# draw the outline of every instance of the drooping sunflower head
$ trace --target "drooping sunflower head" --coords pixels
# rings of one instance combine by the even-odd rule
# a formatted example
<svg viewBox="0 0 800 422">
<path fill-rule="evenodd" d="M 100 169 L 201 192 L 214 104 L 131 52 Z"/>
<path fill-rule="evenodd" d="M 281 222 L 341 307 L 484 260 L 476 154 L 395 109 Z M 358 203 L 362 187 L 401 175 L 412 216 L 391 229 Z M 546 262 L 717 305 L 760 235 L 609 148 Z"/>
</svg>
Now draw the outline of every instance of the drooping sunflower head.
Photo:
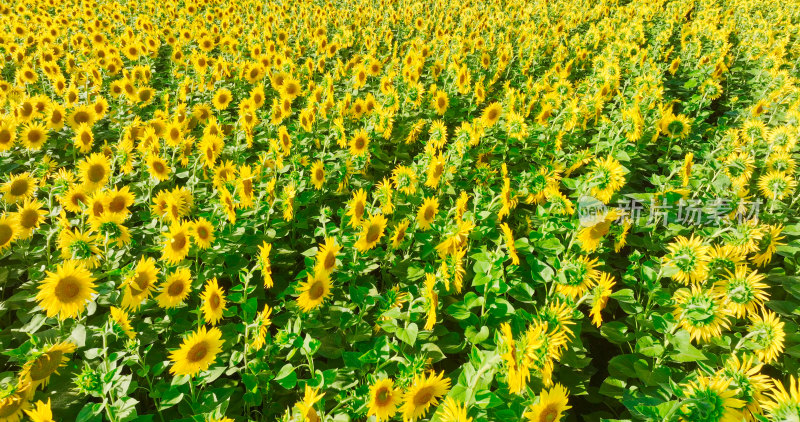
<svg viewBox="0 0 800 422">
<path fill-rule="evenodd" d="M 20 377 L 30 383 L 32 389 L 47 385 L 51 376 L 58 373 L 58 369 L 63 366 L 69 359 L 66 355 L 74 352 L 77 346 L 70 342 L 62 342 L 48 346 L 37 353 L 34 353 L 23 366 Z"/>
<path fill-rule="evenodd" d="M 177 263 L 184 259 L 189 252 L 191 245 L 190 232 L 189 234 L 190 224 L 186 222 L 180 221 L 171 224 L 168 234 L 166 232 L 162 253 L 162 259 L 171 264 Z"/>
<path fill-rule="evenodd" d="M 427 197 L 420 206 L 417 213 L 417 223 L 422 231 L 428 230 L 431 226 L 438 212 L 439 202 L 437 198 L 433 197 Z"/>
<path fill-rule="evenodd" d="M 548 390 L 543 390 L 540 394 L 539 401 L 528 410 L 525 414 L 528 422 L 556 422 L 560 421 L 564 412 L 572 408 L 568 404 L 568 398 L 569 392 L 562 384 L 556 384 Z"/>
<path fill-rule="evenodd" d="M 336 267 L 337 263 L 337 256 L 341 246 L 337 244 L 335 238 L 330 237 L 326 237 L 324 245 L 322 243 L 316 256 L 316 261 L 315 270 L 318 270 L 326 272 L 330 274 Z"/>
<path fill-rule="evenodd" d="M 766 290 L 768 286 L 762 282 L 765 277 L 756 271 L 749 271 L 746 265 L 741 265 L 736 268 L 734 272 L 730 272 L 727 277 L 723 279 L 717 288 L 721 294 L 726 305 L 728 311 L 734 318 L 741 318 L 756 311 L 768 297 Z"/>
<path fill-rule="evenodd" d="M 0 252 L 1 252 L 10 247 L 13 242 L 19 237 L 22 231 L 17 220 L 17 215 L 14 214 L 8 215 L 4 213 L 0 215 Z"/>
<path fill-rule="evenodd" d="M 587 256 L 581 256 L 579 257 L 570 257 L 563 260 L 561 264 L 561 268 L 556 277 L 556 287 L 557 291 L 566 296 L 575 299 L 583 295 L 596 283 L 600 276 L 600 272 L 596 268 L 599 262 L 597 258 L 592 259 Z"/>
<path fill-rule="evenodd" d="M 762 308 L 761 312 L 755 312 L 750 316 L 749 335 L 750 339 L 755 346 L 755 352 L 759 359 L 766 364 L 771 363 L 777 359 L 784 349 L 784 341 L 785 337 L 784 324 L 776 314 L 768 310 Z"/>
</svg>

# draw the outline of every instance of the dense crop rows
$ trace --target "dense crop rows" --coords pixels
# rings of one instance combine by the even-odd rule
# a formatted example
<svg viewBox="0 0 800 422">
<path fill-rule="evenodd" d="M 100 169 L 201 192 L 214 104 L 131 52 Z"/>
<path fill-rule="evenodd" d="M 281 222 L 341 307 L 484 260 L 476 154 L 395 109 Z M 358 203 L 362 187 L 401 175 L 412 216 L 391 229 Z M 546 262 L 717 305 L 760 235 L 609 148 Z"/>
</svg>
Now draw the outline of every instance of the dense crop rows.
<svg viewBox="0 0 800 422">
<path fill-rule="evenodd" d="M 800 120 L 800 9 L 796 2 L 742 0 L 522 1 L 192 1 L 24 0 L 0 3 L 0 303 L 0 421 L 386 421 L 800 421 L 800 350 L 798 328 L 800 234 L 795 173 Z"/>
</svg>

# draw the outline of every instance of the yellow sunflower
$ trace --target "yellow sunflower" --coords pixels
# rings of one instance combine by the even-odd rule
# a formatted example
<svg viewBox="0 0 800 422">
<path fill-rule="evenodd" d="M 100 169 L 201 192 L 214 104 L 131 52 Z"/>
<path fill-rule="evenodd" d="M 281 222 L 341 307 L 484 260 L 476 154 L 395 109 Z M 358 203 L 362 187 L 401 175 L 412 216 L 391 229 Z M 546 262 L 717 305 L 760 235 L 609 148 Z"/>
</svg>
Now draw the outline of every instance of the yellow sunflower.
<svg viewBox="0 0 800 422">
<path fill-rule="evenodd" d="M 166 233 L 162 252 L 162 260 L 172 264 L 176 264 L 183 260 L 189 252 L 191 241 L 189 233 L 190 224 L 186 222 L 176 222 L 171 225 L 168 233 Z"/>
<path fill-rule="evenodd" d="M 200 217 L 192 223 L 192 228 L 191 233 L 197 247 L 201 249 L 206 249 L 210 247 L 215 240 L 214 227 L 209 221 L 202 217 Z"/>
<path fill-rule="evenodd" d="M 387 219 L 381 214 L 376 214 L 371 217 L 362 224 L 362 230 L 358 240 L 355 245 L 356 249 L 360 252 L 365 252 L 375 247 L 383 236 L 385 228 L 387 224 Z"/>
<path fill-rule="evenodd" d="M 160 293 L 156 298 L 158 303 L 162 308 L 169 309 L 179 306 L 188 296 L 191 290 L 191 273 L 188 267 L 180 267 L 168 275 L 160 288 Z"/>
<path fill-rule="evenodd" d="M 618 161 L 609 155 L 605 158 L 595 158 L 589 178 L 589 182 L 592 186 L 590 194 L 602 202 L 607 204 L 615 193 L 619 191 L 625 184 L 625 170 Z"/>
<path fill-rule="evenodd" d="M 153 258 L 147 257 L 142 257 L 136 266 L 135 270 L 123 281 L 124 289 L 123 296 L 121 304 L 123 308 L 136 310 L 140 306 L 142 302 L 149 298 L 156 285 L 158 276 L 158 269 L 156 266 L 156 262 Z"/>
<path fill-rule="evenodd" d="M 3 186 L 4 198 L 5 202 L 12 204 L 23 201 L 31 197 L 36 189 L 36 181 L 30 177 L 29 173 L 22 173 L 15 175 L 11 175 L 9 181 Z"/>
<path fill-rule="evenodd" d="M 690 381 L 685 387 L 686 404 L 681 407 L 680 422 L 691 422 L 699 420 L 708 420 L 712 417 L 719 422 L 741 422 L 743 418 L 742 409 L 746 403 L 742 400 L 735 398 L 737 390 L 731 387 L 731 379 L 713 378 L 702 376 L 695 381 Z"/>
<path fill-rule="evenodd" d="M 722 296 L 728 312 L 735 318 L 740 318 L 754 313 L 763 303 L 769 296 L 766 290 L 768 286 L 762 282 L 766 276 L 755 271 L 750 271 L 746 265 L 740 265 L 718 284 L 716 288 Z"/>
<path fill-rule="evenodd" d="M 319 245 L 319 249 L 315 258 L 316 262 L 315 267 L 315 271 L 322 271 L 331 274 L 337 265 L 337 256 L 341 247 L 333 237 L 325 237 L 325 243 Z"/>
<path fill-rule="evenodd" d="M 206 322 L 213 326 L 217 324 L 217 322 L 223 318 L 223 314 L 226 309 L 226 300 L 224 291 L 218 284 L 216 277 L 215 277 L 208 281 L 201 296 L 203 302 L 202 309 Z"/>
<path fill-rule="evenodd" d="M 388 421 L 397 413 L 397 407 L 401 400 L 401 393 L 394 386 L 392 379 L 385 378 L 376 381 L 370 386 L 369 393 L 368 411 L 367 416 L 375 416 L 378 421 Z"/>
<path fill-rule="evenodd" d="M 791 421 L 800 415 L 800 378 L 795 378 L 795 376 L 791 376 L 788 383 L 789 387 L 785 388 L 782 382 L 775 380 L 773 389 L 768 393 L 771 399 L 763 404 L 772 421 Z"/>
<path fill-rule="evenodd" d="M 555 384 L 551 389 L 542 391 L 539 397 L 539 401 L 531 407 L 529 411 L 524 414 L 529 422 L 556 422 L 560 421 L 565 411 L 571 408 L 568 404 L 568 398 L 569 392 L 562 384 Z"/>
<path fill-rule="evenodd" d="M 311 174 L 311 181 L 316 190 L 321 190 L 323 186 L 325 179 L 325 171 L 323 162 L 320 160 L 315 161 L 310 170 Z"/>
<path fill-rule="evenodd" d="M 24 127 L 20 135 L 21 141 L 26 148 L 30 150 L 40 150 L 47 140 L 48 135 L 44 125 L 32 123 Z"/>
<path fill-rule="evenodd" d="M 483 111 L 481 118 L 481 123 L 484 128 L 489 128 L 495 125 L 499 120 L 502 114 L 502 107 L 500 103 L 494 102 L 486 107 Z"/>
<path fill-rule="evenodd" d="M 323 271 L 315 271 L 314 274 L 309 274 L 306 282 L 301 283 L 298 289 L 300 293 L 297 299 L 297 303 L 303 312 L 308 312 L 319 307 L 332 294 L 331 289 L 332 285 L 330 279 L 329 274 Z"/>
<path fill-rule="evenodd" d="M 79 172 L 85 190 L 89 192 L 94 192 L 106 184 L 110 176 L 110 166 L 108 158 L 104 155 L 99 153 L 94 153 L 79 164 Z"/>
<path fill-rule="evenodd" d="M 46 386 L 49 382 L 51 376 L 58 373 L 58 369 L 63 366 L 69 359 L 66 355 L 74 352 L 77 347 L 74 343 L 68 342 L 61 342 L 47 347 L 43 350 L 33 355 L 24 365 L 20 373 L 20 378 L 31 384 L 31 390 L 34 390 L 40 386 Z"/>
<path fill-rule="evenodd" d="M 54 422 L 53 416 L 51 408 L 51 402 L 49 397 L 47 402 L 39 401 L 35 403 L 35 408 L 32 410 L 25 410 L 25 412 L 31 420 L 31 422 Z"/>
<path fill-rule="evenodd" d="M 684 288 L 678 289 L 673 296 L 675 307 L 673 314 L 681 327 L 689 333 L 691 340 L 696 340 L 704 342 L 708 342 L 715 338 L 721 337 L 723 329 L 729 328 L 728 312 L 720 292 L 715 290 L 703 290 L 698 284 L 693 284 L 690 289 Z"/>
<path fill-rule="evenodd" d="M 220 88 L 214 95 L 212 100 L 212 104 L 216 110 L 221 110 L 226 109 L 232 100 L 232 94 L 230 90 L 226 88 Z"/>
<path fill-rule="evenodd" d="M 349 144 L 350 146 L 350 153 L 355 156 L 358 157 L 365 155 L 368 151 L 368 148 L 370 141 L 366 131 L 363 129 L 359 129 L 354 135 Z"/>
<path fill-rule="evenodd" d="M 1 252 L 10 247 L 13 242 L 18 238 L 22 230 L 17 221 L 17 215 L 14 214 L 8 215 L 4 213 L 0 215 L 0 252 Z"/>
<path fill-rule="evenodd" d="M 756 346 L 755 352 L 759 359 L 766 364 L 770 364 L 777 359 L 784 349 L 784 341 L 785 337 L 784 324 L 776 314 L 768 310 L 762 308 L 762 312 L 754 312 L 750 317 L 749 334 L 748 336 Z"/>
<path fill-rule="evenodd" d="M 94 279 L 89 271 L 82 264 L 70 260 L 58 265 L 55 272 L 46 271 L 47 276 L 40 285 L 36 298 L 49 317 L 57 316 L 61 320 L 78 316 L 85 308 L 88 302 L 95 293 Z"/>
<path fill-rule="evenodd" d="M 444 378 L 444 374 L 443 370 L 438 376 L 433 370 L 428 376 L 421 374 L 417 375 L 403 397 L 404 402 L 400 409 L 404 420 L 412 422 L 424 417 L 431 405 L 437 406 L 440 398 L 447 394 L 450 388 L 451 383 L 449 378 Z"/>
<path fill-rule="evenodd" d="M 438 212 L 439 203 L 437 198 L 433 197 L 426 197 L 417 212 L 417 220 L 420 230 L 424 231 L 430 228 Z"/>
<path fill-rule="evenodd" d="M 125 334 L 129 339 L 133 339 L 135 337 L 135 333 L 130 321 L 128 313 L 124 310 L 120 308 L 112 306 L 110 309 L 110 318 L 113 323 L 119 326 Z"/>
<path fill-rule="evenodd" d="M 348 203 L 348 209 L 345 215 L 349 217 L 349 225 L 353 227 L 361 225 L 363 216 L 366 208 L 367 194 L 364 189 L 359 189 L 353 193 L 353 196 Z"/>
<path fill-rule="evenodd" d="M 174 375 L 186 375 L 193 377 L 200 372 L 208 369 L 222 349 L 223 341 L 221 340 L 222 334 L 220 330 L 215 327 L 207 331 L 205 326 L 201 326 L 196 332 L 192 333 L 184 339 L 179 349 L 171 352 L 170 359 L 173 363 L 170 372 Z"/>
<path fill-rule="evenodd" d="M 702 238 L 693 235 L 688 239 L 682 236 L 677 237 L 676 240 L 668 245 L 667 249 L 669 253 L 664 257 L 664 264 L 666 268 L 674 269 L 675 272 L 672 278 L 685 285 L 694 284 L 701 284 L 705 282 L 708 274 L 708 263 L 710 259 L 709 252 L 710 247 L 703 244 Z"/>
<path fill-rule="evenodd" d="M 17 385 L 13 387 L 0 392 L 0 421 L 5 422 L 19 422 L 23 417 L 23 412 L 31 407 L 27 397 L 33 392 L 30 384 L 23 381 L 18 381 Z"/>
<path fill-rule="evenodd" d="M 269 306 L 265 304 L 263 310 L 258 314 L 256 318 L 257 330 L 257 334 L 255 339 L 253 342 L 253 347 L 255 350 L 259 350 L 264 347 L 266 340 L 266 336 L 268 333 L 268 329 L 272 322 L 270 318 L 272 310 Z"/>
</svg>

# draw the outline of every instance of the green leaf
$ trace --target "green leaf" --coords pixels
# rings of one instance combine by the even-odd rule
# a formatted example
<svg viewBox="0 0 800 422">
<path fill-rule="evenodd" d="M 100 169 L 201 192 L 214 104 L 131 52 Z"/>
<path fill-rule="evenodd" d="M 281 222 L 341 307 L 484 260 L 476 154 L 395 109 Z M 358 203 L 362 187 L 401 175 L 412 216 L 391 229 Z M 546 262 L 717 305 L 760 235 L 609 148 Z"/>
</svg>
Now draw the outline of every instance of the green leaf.
<svg viewBox="0 0 800 422">
<path fill-rule="evenodd" d="M 297 382 L 297 376 L 295 372 L 293 364 L 285 364 L 280 370 L 274 379 L 280 386 L 288 390 L 294 388 Z"/>
<path fill-rule="evenodd" d="M 412 322 L 408 324 L 405 328 L 399 329 L 396 332 L 396 336 L 403 342 L 412 346 L 415 344 L 417 337 L 418 332 L 418 328 L 417 324 Z"/>
</svg>

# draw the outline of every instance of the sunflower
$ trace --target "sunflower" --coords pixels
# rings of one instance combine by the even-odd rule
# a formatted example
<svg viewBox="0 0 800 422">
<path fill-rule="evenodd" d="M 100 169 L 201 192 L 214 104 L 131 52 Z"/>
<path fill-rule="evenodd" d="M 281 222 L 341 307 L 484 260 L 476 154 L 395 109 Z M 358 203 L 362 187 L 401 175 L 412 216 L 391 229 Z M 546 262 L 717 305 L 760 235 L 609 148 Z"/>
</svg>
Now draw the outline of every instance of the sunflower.
<svg viewBox="0 0 800 422">
<path fill-rule="evenodd" d="M 123 298 L 121 304 L 123 308 L 136 310 L 142 302 L 149 298 L 155 287 L 158 276 L 158 272 L 155 259 L 148 257 L 142 257 L 137 264 L 135 270 L 127 277 L 123 283 L 124 287 Z"/>
<path fill-rule="evenodd" d="M 781 171 L 773 170 L 764 174 L 759 178 L 758 183 L 759 189 L 765 198 L 773 200 L 781 200 L 792 193 L 796 187 L 797 183 L 792 177 L 785 172 Z"/>
<path fill-rule="evenodd" d="M 323 394 L 319 394 L 319 388 L 313 388 L 306 384 L 303 399 L 295 404 L 295 406 L 298 410 L 301 416 L 300 420 L 304 422 L 318 422 L 321 420 L 313 406 L 325 395 Z"/>
<path fill-rule="evenodd" d="M 781 235 L 783 228 L 781 225 L 771 225 L 767 226 L 763 236 L 759 241 L 758 249 L 755 254 L 751 259 L 757 266 L 762 267 L 769 263 L 777 249 L 777 246 L 783 245 L 784 236 Z"/>
<path fill-rule="evenodd" d="M 451 397 L 447 397 L 443 402 L 439 416 L 439 420 L 442 422 L 473 422 L 472 418 L 468 417 L 468 410 L 466 406 Z"/>
<path fill-rule="evenodd" d="M 727 278 L 723 279 L 716 288 L 722 296 L 728 312 L 735 318 L 740 318 L 755 312 L 769 296 L 766 290 L 768 286 L 762 282 L 766 276 L 755 271 L 750 272 L 746 265 L 741 265 L 736 267 L 735 272 L 729 272 Z"/>
<path fill-rule="evenodd" d="M 375 416 L 377 421 L 388 421 L 396 414 L 398 405 L 401 400 L 401 392 L 394 388 L 394 384 L 392 379 L 383 378 L 373 383 L 370 387 L 369 392 L 368 411 L 367 416 Z"/>
<path fill-rule="evenodd" d="M 6 120 L 0 120 L 0 152 L 6 151 L 12 148 L 15 142 L 16 136 L 16 128 L 12 121 Z"/>
<path fill-rule="evenodd" d="M 29 383 L 19 381 L 16 385 L 10 388 L 4 390 L 0 390 L 0 421 L 5 422 L 19 422 L 23 417 L 23 412 L 30 408 L 30 404 L 28 398 L 33 391 Z"/>
<path fill-rule="evenodd" d="M 93 192 L 106 184 L 110 176 L 110 164 L 108 159 L 105 155 L 98 153 L 94 153 L 79 164 L 79 172 L 85 191 L 89 192 Z"/>
<path fill-rule="evenodd" d="M 160 293 L 156 298 L 158 303 L 162 308 L 169 309 L 179 306 L 188 296 L 191 290 L 191 273 L 188 267 L 179 267 L 167 276 L 160 288 Z"/>
<path fill-rule="evenodd" d="M 154 154 L 148 154 L 146 161 L 147 166 L 149 174 L 160 182 L 162 182 L 168 179 L 171 171 L 169 164 L 163 158 L 158 155 Z"/>
<path fill-rule="evenodd" d="M 407 195 L 413 195 L 417 189 L 417 174 L 411 167 L 400 165 L 393 170 L 392 181 L 396 189 Z"/>
<path fill-rule="evenodd" d="M 693 284 L 690 289 L 684 288 L 678 289 L 673 296 L 675 307 L 673 314 L 682 328 L 689 332 L 691 340 L 707 342 L 722 335 L 722 330 L 729 328 L 728 313 L 721 292 L 714 290 L 703 290 L 698 284 Z"/>
<path fill-rule="evenodd" d="M 515 242 L 512 231 L 507 223 L 502 223 L 500 225 L 508 254 L 512 261 L 512 265 L 519 265 L 520 262 L 515 245 Z"/>
<path fill-rule="evenodd" d="M 430 228 L 438 212 L 439 203 L 437 198 L 433 197 L 426 197 L 418 209 L 417 214 L 417 221 L 421 231 L 425 231 Z"/>
<path fill-rule="evenodd" d="M 690 132 L 691 126 L 691 122 L 688 117 L 682 114 L 675 115 L 669 112 L 662 118 L 660 123 L 662 132 L 666 134 L 671 138 L 676 139 L 686 139 Z"/>
<path fill-rule="evenodd" d="M 592 320 L 592 322 L 595 326 L 600 327 L 602 320 L 601 312 L 605 307 L 612 293 L 612 289 L 615 284 L 613 276 L 605 272 L 602 272 L 597 284 L 593 289 L 593 301 L 590 313 Z"/>
<path fill-rule="evenodd" d="M 212 326 L 216 325 L 218 321 L 222 319 L 224 311 L 226 310 L 226 300 L 224 291 L 218 284 L 216 277 L 215 277 L 208 281 L 201 296 L 203 303 L 202 307 L 204 316 L 207 323 L 211 324 Z"/>
<path fill-rule="evenodd" d="M 269 256 L 272 249 L 272 245 L 265 241 L 259 247 L 259 258 L 258 262 L 261 270 L 264 282 L 264 287 L 269 288 L 273 287 L 272 271 L 271 262 Z"/>
<path fill-rule="evenodd" d="M 355 245 L 356 249 L 360 252 L 365 252 L 375 247 L 383 236 L 387 223 L 386 217 L 381 214 L 375 214 L 362 224 L 362 230 L 358 240 Z"/>
<path fill-rule="evenodd" d="M 60 253 L 61 258 L 67 260 L 74 260 L 85 265 L 87 269 L 92 269 L 98 266 L 102 254 L 98 246 L 98 240 L 96 235 L 83 231 L 78 228 L 73 229 L 65 228 L 58 234 L 57 244 L 61 252 Z"/>
<path fill-rule="evenodd" d="M 606 204 L 611 200 L 612 196 L 624 186 L 625 182 L 625 170 L 615 158 L 608 156 L 604 159 L 594 159 L 589 178 L 589 182 L 592 186 L 590 194 L 599 200 Z"/>
<path fill-rule="evenodd" d="M 67 123 L 74 131 L 83 124 L 85 124 L 89 126 L 93 126 L 96 120 L 96 115 L 93 107 L 87 106 L 79 106 L 74 108 L 67 118 Z"/>
<path fill-rule="evenodd" d="M 34 230 L 39 227 L 44 220 L 46 215 L 46 211 L 41 209 L 42 205 L 38 200 L 32 200 L 29 198 L 22 204 L 18 206 L 18 210 L 16 214 L 19 231 L 18 238 L 23 239 L 29 237 Z M 0 240 L 0 246 L 2 243 L 0 238 Z"/>
<path fill-rule="evenodd" d="M 232 94 L 230 90 L 226 88 L 219 88 L 214 95 L 212 100 L 212 104 L 215 109 L 220 110 L 226 109 L 232 100 Z"/>
<path fill-rule="evenodd" d="M 341 247 L 333 237 L 325 237 L 325 243 L 319 245 L 319 249 L 316 255 L 315 271 L 322 271 L 329 274 L 333 272 L 337 265 L 337 256 Z"/>
<path fill-rule="evenodd" d="M 77 317 L 85 308 L 87 303 L 95 293 L 94 279 L 89 271 L 80 263 L 73 261 L 66 261 L 62 264 L 59 264 L 55 272 L 46 271 L 47 277 L 41 283 L 36 298 L 40 305 L 46 312 L 48 317 L 58 316 L 60 320 Z"/>
<path fill-rule="evenodd" d="M 393 232 L 390 238 L 391 244 L 392 249 L 397 249 L 400 245 L 405 239 L 410 222 L 406 218 L 398 224 L 396 224 Z"/>
<path fill-rule="evenodd" d="M 724 422 L 742 422 L 743 415 L 741 409 L 747 404 L 743 401 L 735 398 L 737 391 L 731 388 L 731 379 L 711 378 L 701 376 L 695 381 L 690 381 L 684 390 L 687 399 L 679 411 L 681 422 L 691 422 L 702 420 Z"/>
<path fill-rule="evenodd" d="M 173 363 L 170 372 L 174 375 L 186 375 L 193 377 L 200 372 L 208 369 L 222 349 L 223 341 L 221 340 L 222 334 L 220 330 L 215 327 L 207 331 L 205 326 L 201 326 L 197 331 L 192 333 L 184 339 L 179 349 L 171 352 L 170 359 Z"/>
<path fill-rule="evenodd" d="M 437 376 L 435 372 L 431 372 L 427 377 L 423 374 L 415 376 L 412 384 L 406 392 L 403 398 L 404 402 L 400 409 L 404 420 L 412 422 L 424 417 L 431 405 L 435 406 L 439 403 L 439 399 L 449 391 L 451 382 L 449 378 L 444 378 L 444 371 Z"/>
<path fill-rule="evenodd" d="M 483 111 L 481 118 L 481 123 L 484 128 L 489 128 L 495 125 L 499 120 L 502 114 L 503 109 L 500 103 L 495 102 L 488 105 Z"/>
<path fill-rule="evenodd" d="M 115 186 L 113 190 L 107 192 L 105 196 L 106 208 L 110 212 L 115 213 L 126 214 L 129 212 L 127 208 L 134 204 L 135 200 L 135 196 L 130 191 L 128 186 L 123 186 L 123 188 L 119 189 Z"/>
<path fill-rule="evenodd" d="M 181 221 L 172 223 L 170 227 L 169 232 L 165 234 L 165 239 L 163 244 L 162 259 L 171 264 L 176 264 L 185 258 L 189 252 L 191 245 L 191 241 L 189 233 L 191 224 Z"/>
<path fill-rule="evenodd" d="M 755 420 L 754 415 L 762 413 L 762 404 L 767 400 L 764 394 L 772 384 L 771 379 L 765 375 L 759 373 L 764 364 L 754 364 L 755 356 L 751 355 L 748 357 L 740 360 L 734 353 L 726 361 L 724 366 L 720 372 L 720 375 L 731 380 L 731 386 L 737 388 L 739 392 L 737 397 L 747 403 L 745 410 L 744 410 L 747 420 Z"/>
<path fill-rule="evenodd" d="M 757 347 L 755 352 L 759 359 L 766 364 L 775 361 L 784 349 L 784 341 L 785 337 L 784 324 L 776 314 L 768 310 L 762 308 L 762 312 L 754 312 L 750 317 L 749 334 L 748 336 Z"/>
<path fill-rule="evenodd" d="M 4 213 L 0 215 L 0 252 L 1 252 L 10 247 L 13 242 L 18 238 L 22 230 L 19 225 L 17 219 L 17 215 L 14 214 L 8 215 Z"/>
<path fill-rule="evenodd" d="M 612 223 L 620 216 L 620 212 L 613 208 L 604 212 L 601 214 L 597 214 L 588 219 L 581 219 L 581 225 L 583 226 L 578 235 L 578 239 L 581 243 L 582 250 L 586 253 L 594 252 L 598 248 L 604 237 L 609 231 Z"/>
<path fill-rule="evenodd" d="M 556 290 L 560 293 L 573 299 L 579 298 L 595 285 L 601 276 L 601 272 L 595 268 L 598 264 L 598 258 L 591 259 L 587 256 L 582 256 L 578 258 L 571 257 L 564 260 L 562 267 L 558 272 L 556 278 Z"/>
<path fill-rule="evenodd" d="M 561 420 L 563 413 L 571 408 L 568 404 L 568 398 L 569 392 L 562 384 L 555 384 L 550 390 L 542 390 L 539 398 L 539 402 L 531 407 L 529 411 L 524 414 L 528 421 L 533 422 L 556 422 Z"/>
<path fill-rule="evenodd" d="M 210 247 L 215 240 L 214 227 L 209 221 L 202 217 L 200 217 L 192 223 L 191 234 L 196 244 L 199 249 L 206 249 Z"/>
<path fill-rule="evenodd" d="M 744 258 L 732 245 L 721 245 L 717 244 L 709 249 L 708 260 L 708 280 L 714 282 L 725 277 L 729 273 L 734 271 Z"/>
<path fill-rule="evenodd" d="M 40 124 L 31 123 L 24 127 L 20 135 L 21 141 L 26 148 L 30 150 L 39 150 L 47 142 L 47 132 L 45 126 Z"/>
<path fill-rule="evenodd" d="M 36 189 L 36 181 L 32 178 L 28 172 L 15 175 L 11 175 L 9 181 L 3 186 L 4 198 L 5 202 L 12 204 L 23 201 L 34 195 L 33 194 Z"/>
<path fill-rule="evenodd" d="M 51 408 L 51 402 L 49 397 L 47 402 L 39 401 L 35 403 L 35 409 L 31 410 L 25 410 L 25 412 L 31 420 L 31 422 L 54 422 L 53 416 Z"/>
<path fill-rule="evenodd" d="M 269 306 L 265 304 L 263 310 L 256 316 L 257 332 L 256 338 L 253 342 L 253 347 L 255 350 L 259 350 L 263 348 L 265 344 L 266 340 L 266 336 L 268 333 L 268 329 L 272 322 L 270 318 L 272 310 Z"/>
<path fill-rule="evenodd" d="M 685 285 L 694 284 L 701 284 L 705 282 L 708 272 L 709 250 L 709 246 L 703 244 L 702 238 L 693 235 L 688 239 L 680 235 L 675 241 L 669 244 L 667 248 L 669 253 L 664 258 L 664 263 L 665 267 L 674 269 L 675 273 L 672 277 L 677 281 Z"/>
<path fill-rule="evenodd" d="M 112 323 L 118 326 L 129 339 L 135 338 L 135 332 L 131 324 L 130 319 L 128 313 L 124 310 L 120 308 L 112 306 L 110 309 L 110 316 Z"/>
<path fill-rule="evenodd" d="M 315 271 L 314 274 L 309 274 L 306 282 L 301 283 L 297 290 L 301 293 L 297 299 L 297 303 L 303 312 L 308 312 L 317 308 L 331 295 L 331 282 L 328 273 L 321 271 Z"/>
<path fill-rule="evenodd" d="M 766 401 L 763 405 L 772 421 L 789 421 L 796 420 L 800 414 L 800 379 L 793 376 L 789 378 L 788 390 L 781 381 L 774 380 L 774 387 L 768 394 L 772 400 Z"/>
<path fill-rule="evenodd" d="M 722 234 L 726 245 L 732 247 L 738 254 L 745 255 L 757 252 L 761 241 L 767 233 L 768 226 L 764 226 L 757 224 L 754 220 L 749 220 L 742 224 L 738 224 Z"/>
<path fill-rule="evenodd" d="M 724 171 L 731 181 L 731 184 L 736 188 L 741 188 L 749 181 L 754 169 L 754 158 L 746 152 L 739 151 L 730 154 L 729 156 L 724 159 Z"/>
<path fill-rule="evenodd" d="M 368 152 L 368 148 L 370 141 L 366 131 L 363 129 L 359 129 L 354 135 L 349 144 L 350 146 L 350 153 L 355 156 L 358 157 L 362 156 Z"/>
<path fill-rule="evenodd" d="M 80 152 L 85 154 L 91 152 L 92 147 L 94 140 L 94 135 L 91 126 L 84 123 L 75 129 L 75 134 L 73 140 L 74 143 Z"/>
<path fill-rule="evenodd" d="M 433 98 L 432 104 L 437 114 L 441 116 L 445 113 L 449 105 L 449 100 L 446 92 L 441 90 L 437 90 L 437 91 Z"/>
<path fill-rule="evenodd" d="M 349 217 L 349 225 L 353 227 L 361 225 L 366 206 L 367 194 L 365 190 L 359 189 L 353 193 L 353 196 L 348 203 L 348 209 L 345 215 Z"/>
<path fill-rule="evenodd" d="M 311 181 L 316 190 L 321 190 L 325 180 L 325 171 L 323 162 L 320 159 L 314 162 L 311 168 Z"/>
<path fill-rule="evenodd" d="M 74 352 L 77 346 L 73 343 L 69 342 L 62 342 L 48 346 L 45 349 L 35 354 L 24 364 L 19 377 L 29 383 L 32 391 L 41 386 L 46 386 L 49 382 L 51 376 L 58 373 L 58 369 L 63 366 L 69 359 L 66 355 Z"/>
<path fill-rule="evenodd" d="M 130 242 L 130 230 L 123 224 L 125 216 L 104 211 L 98 216 L 92 215 L 89 219 L 92 231 L 98 234 L 99 239 L 104 239 L 107 243 L 113 242 L 118 247 L 122 247 L 126 245 Z"/>
</svg>

